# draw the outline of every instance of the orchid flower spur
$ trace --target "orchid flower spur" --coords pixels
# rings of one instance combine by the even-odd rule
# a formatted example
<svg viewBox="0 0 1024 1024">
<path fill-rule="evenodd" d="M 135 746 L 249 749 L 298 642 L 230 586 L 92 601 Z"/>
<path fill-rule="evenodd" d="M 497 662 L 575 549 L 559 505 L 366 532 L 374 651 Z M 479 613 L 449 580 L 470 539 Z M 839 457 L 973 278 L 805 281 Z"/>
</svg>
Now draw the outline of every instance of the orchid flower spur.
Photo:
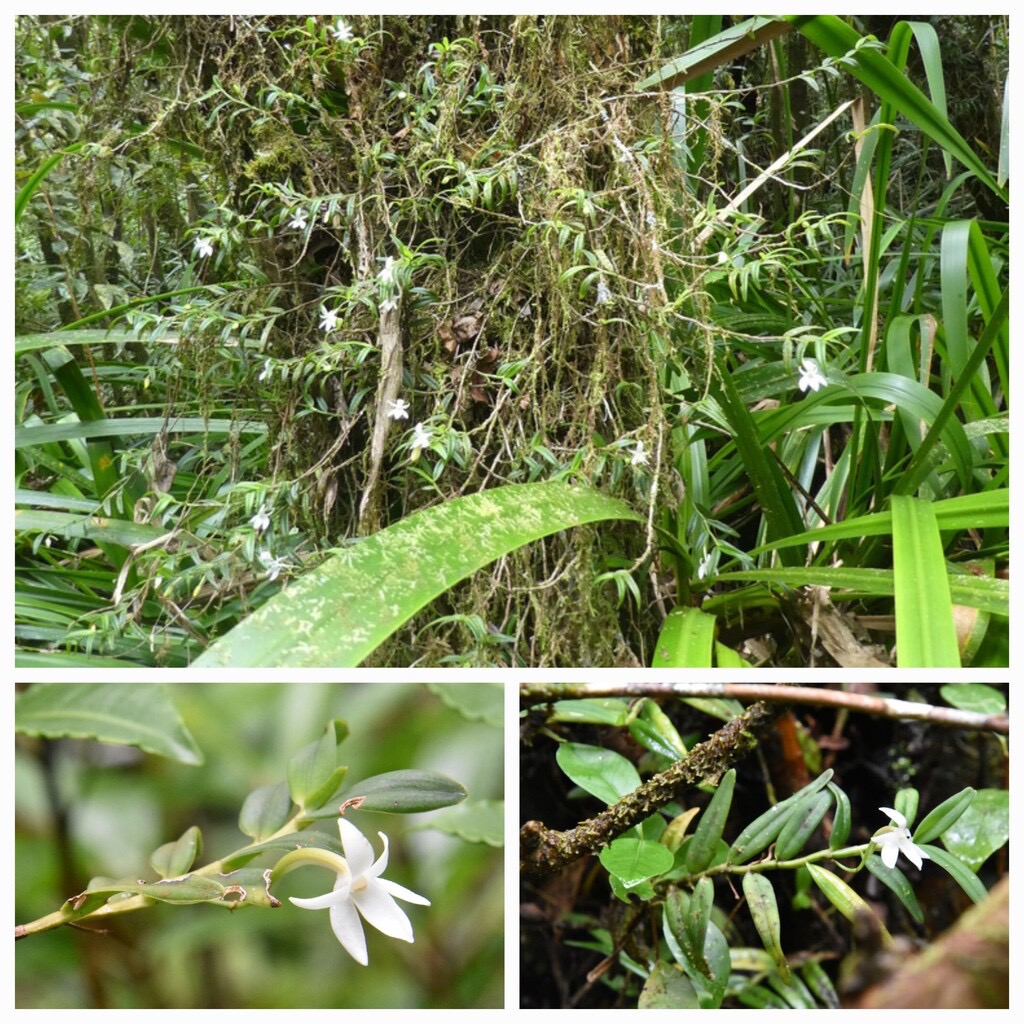
<svg viewBox="0 0 1024 1024">
<path fill-rule="evenodd" d="M 880 847 L 880 856 L 886 867 L 891 869 L 895 867 L 900 853 L 904 854 L 917 868 L 921 868 L 925 859 L 931 859 L 927 852 L 915 845 L 912 841 L 905 816 L 893 808 L 882 807 L 878 808 L 891 819 L 892 826 L 877 833 L 872 837 L 872 842 Z"/>
<path fill-rule="evenodd" d="M 405 913 L 397 904 L 396 899 L 429 906 L 430 901 L 398 884 L 380 877 L 388 864 L 389 845 L 387 835 L 378 831 L 384 848 L 376 862 L 372 845 L 350 821 L 339 817 L 339 829 L 344 857 L 323 849 L 308 849 L 293 851 L 280 860 L 274 874 L 278 876 L 302 864 L 316 864 L 336 870 L 336 880 L 332 891 L 321 896 L 306 899 L 290 897 L 291 902 L 302 909 L 315 910 L 329 909 L 332 929 L 344 949 L 361 965 L 368 965 L 367 947 L 361 918 L 385 935 L 412 943 L 414 939 L 412 925 Z"/>
</svg>

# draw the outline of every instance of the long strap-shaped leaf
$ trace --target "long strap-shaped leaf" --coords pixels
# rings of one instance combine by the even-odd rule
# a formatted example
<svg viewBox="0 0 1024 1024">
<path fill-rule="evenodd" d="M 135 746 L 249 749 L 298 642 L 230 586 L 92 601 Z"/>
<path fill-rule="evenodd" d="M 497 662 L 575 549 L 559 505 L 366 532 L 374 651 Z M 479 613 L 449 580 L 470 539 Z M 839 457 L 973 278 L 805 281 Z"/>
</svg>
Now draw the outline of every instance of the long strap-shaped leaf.
<svg viewBox="0 0 1024 1024">
<path fill-rule="evenodd" d="M 945 559 L 937 521 L 929 502 L 894 494 L 891 505 L 893 532 L 893 560 L 898 664 L 902 667 L 961 667 Z"/>
<path fill-rule="evenodd" d="M 881 99 L 892 104 L 910 120 L 975 174 L 989 188 L 1004 199 L 1008 199 L 1005 189 L 999 186 L 982 161 L 930 100 L 915 86 L 883 55 L 876 50 L 861 43 L 862 37 L 838 17 L 830 15 L 814 16 L 799 15 L 787 17 L 801 33 L 833 58 L 850 57 L 846 64 L 849 71 Z"/>
<path fill-rule="evenodd" d="M 414 514 L 339 553 L 267 602 L 217 642 L 195 662 L 198 667 L 237 666 L 289 667 L 302 666 L 355 667 L 400 626 L 439 595 L 485 565 L 527 543 L 567 528 L 608 519 L 643 520 L 626 503 L 585 487 L 554 483 L 510 485 L 452 500 Z"/>
</svg>

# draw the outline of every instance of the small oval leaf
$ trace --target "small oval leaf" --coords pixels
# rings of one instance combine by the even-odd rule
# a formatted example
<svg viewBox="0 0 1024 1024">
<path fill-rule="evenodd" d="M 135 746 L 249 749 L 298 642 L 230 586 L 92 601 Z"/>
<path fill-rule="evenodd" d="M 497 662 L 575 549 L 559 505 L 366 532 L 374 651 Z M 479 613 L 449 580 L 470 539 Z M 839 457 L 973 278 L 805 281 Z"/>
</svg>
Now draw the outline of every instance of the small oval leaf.
<svg viewBox="0 0 1024 1024">
<path fill-rule="evenodd" d="M 192 826 L 175 842 L 162 845 L 152 855 L 150 859 L 151 867 L 164 879 L 183 875 L 189 871 L 202 850 L 201 830 L 196 826 Z"/>
<path fill-rule="evenodd" d="M 355 785 L 344 794 L 346 800 L 360 799 L 360 809 L 393 813 L 413 813 L 433 810 L 458 804 L 467 797 L 467 791 L 460 783 L 440 773 L 422 770 L 399 770 L 374 776 Z"/>
<path fill-rule="evenodd" d="M 266 840 L 281 828 L 288 821 L 291 805 L 287 783 L 282 782 L 277 784 L 259 788 L 248 795 L 243 804 L 239 819 L 239 829 L 258 843 Z"/>
</svg>

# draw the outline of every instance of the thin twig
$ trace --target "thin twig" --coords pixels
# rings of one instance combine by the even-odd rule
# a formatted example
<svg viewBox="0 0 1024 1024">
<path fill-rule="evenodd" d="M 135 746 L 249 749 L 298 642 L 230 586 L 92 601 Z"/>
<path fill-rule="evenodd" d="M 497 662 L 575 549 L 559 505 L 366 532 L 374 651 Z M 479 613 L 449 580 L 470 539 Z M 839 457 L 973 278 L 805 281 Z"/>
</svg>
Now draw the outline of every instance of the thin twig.
<svg viewBox="0 0 1024 1024">
<path fill-rule="evenodd" d="M 729 698 L 744 701 L 783 701 L 787 703 L 844 708 L 875 717 L 922 720 L 945 727 L 1010 734 L 1008 715 L 990 715 L 916 702 L 825 688 L 821 686 L 798 686 L 774 684 L 668 683 L 645 682 L 632 684 L 583 683 L 579 684 L 526 684 L 520 687 L 520 699 L 528 703 L 540 703 L 555 700 L 621 696 L 634 698 L 642 696 L 674 696 L 682 698 Z"/>
</svg>

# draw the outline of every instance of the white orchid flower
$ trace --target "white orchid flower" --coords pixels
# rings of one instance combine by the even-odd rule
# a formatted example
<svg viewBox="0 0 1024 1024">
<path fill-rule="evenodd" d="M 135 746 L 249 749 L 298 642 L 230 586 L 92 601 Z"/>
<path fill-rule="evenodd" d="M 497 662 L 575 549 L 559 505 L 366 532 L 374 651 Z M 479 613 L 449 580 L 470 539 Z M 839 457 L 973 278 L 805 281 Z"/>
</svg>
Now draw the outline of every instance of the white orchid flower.
<svg viewBox="0 0 1024 1024">
<path fill-rule="evenodd" d="M 343 20 L 339 19 L 334 28 L 331 29 L 331 34 L 337 41 L 342 42 L 350 40 L 353 35 L 352 30 Z"/>
<path fill-rule="evenodd" d="M 821 388 L 828 385 L 828 381 L 821 371 L 816 361 L 810 357 L 802 360 L 798 385 L 801 392 L 809 390 L 816 392 Z"/>
<path fill-rule="evenodd" d="M 258 534 L 270 527 L 270 518 L 267 512 L 265 504 L 261 504 L 258 511 L 250 520 L 250 525 Z"/>
<path fill-rule="evenodd" d="M 891 869 L 895 867 L 900 852 L 919 869 L 923 866 L 923 860 L 931 859 L 926 851 L 915 845 L 912 841 L 905 816 L 893 808 L 879 807 L 881 811 L 889 817 L 892 824 L 888 829 L 881 830 L 872 837 L 872 842 L 880 847 L 880 855 L 885 866 Z"/>
<path fill-rule="evenodd" d="M 302 210 L 298 210 L 293 216 L 288 225 L 289 229 L 300 230 L 305 230 L 307 226 L 308 220 L 306 212 Z"/>
<path fill-rule="evenodd" d="M 412 924 L 395 900 L 429 906 L 430 901 L 398 884 L 380 877 L 388 865 L 389 845 L 387 835 L 377 832 L 383 843 L 383 852 L 375 862 L 373 846 L 350 821 L 341 817 L 338 822 L 344 857 L 318 849 L 316 861 L 308 856 L 313 851 L 294 851 L 307 854 L 306 858 L 297 857 L 286 869 L 296 866 L 299 861 L 319 863 L 333 868 L 337 873 L 333 891 L 309 899 L 290 897 L 291 902 L 302 909 L 315 910 L 329 909 L 331 926 L 342 947 L 359 963 L 366 966 L 368 962 L 367 946 L 361 918 L 383 934 L 411 943 L 414 939 Z"/>
<path fill-rule="evenodd" d="M 282 571 L 287 565 L 286 559 L 279 557 L 274 557 L 269 550 L 262 550 L 259 555 L 259 560 L 263 564 L 267 571 L 267 579 L 272 582 L 276 580 Z"/>
<path fill-rule="evenodd" d="M 430 446 L 432 431 L 424 426 L 422 422 L 417 422 L 414 427 L 414 432 L 411 444 L 411 449 L 424 449 Z"/>
<path fill-rule="evenodd" d="M 409 419 L 409 403 L 402 399 L 390 400 L 390 407 L 388 411 L 388 416 L 395 420 Z"/>
<path fill-rule="evenodd" d="M 208 238 L 196 238 L 194 244 L 194 252 L 201 258 L 207 258 L 213 255 L 214 250 L 213 247 L 212 239 Z"/>
<path fill-rule="evenodd" d="M 321 313 L 320 328 L 326 332 L 331 333 L 336 330 L 338 315 L 337 311 L 329 311 L 325 307 L 321 307 Z"/>
<path fill-rule="evenodd" d="M 638 440 L 631 459 L 631 465 L 635 466 L 642 465 L 647 465 L 648 461 L 648 457 L 643 440 Z"/>
</svg>

